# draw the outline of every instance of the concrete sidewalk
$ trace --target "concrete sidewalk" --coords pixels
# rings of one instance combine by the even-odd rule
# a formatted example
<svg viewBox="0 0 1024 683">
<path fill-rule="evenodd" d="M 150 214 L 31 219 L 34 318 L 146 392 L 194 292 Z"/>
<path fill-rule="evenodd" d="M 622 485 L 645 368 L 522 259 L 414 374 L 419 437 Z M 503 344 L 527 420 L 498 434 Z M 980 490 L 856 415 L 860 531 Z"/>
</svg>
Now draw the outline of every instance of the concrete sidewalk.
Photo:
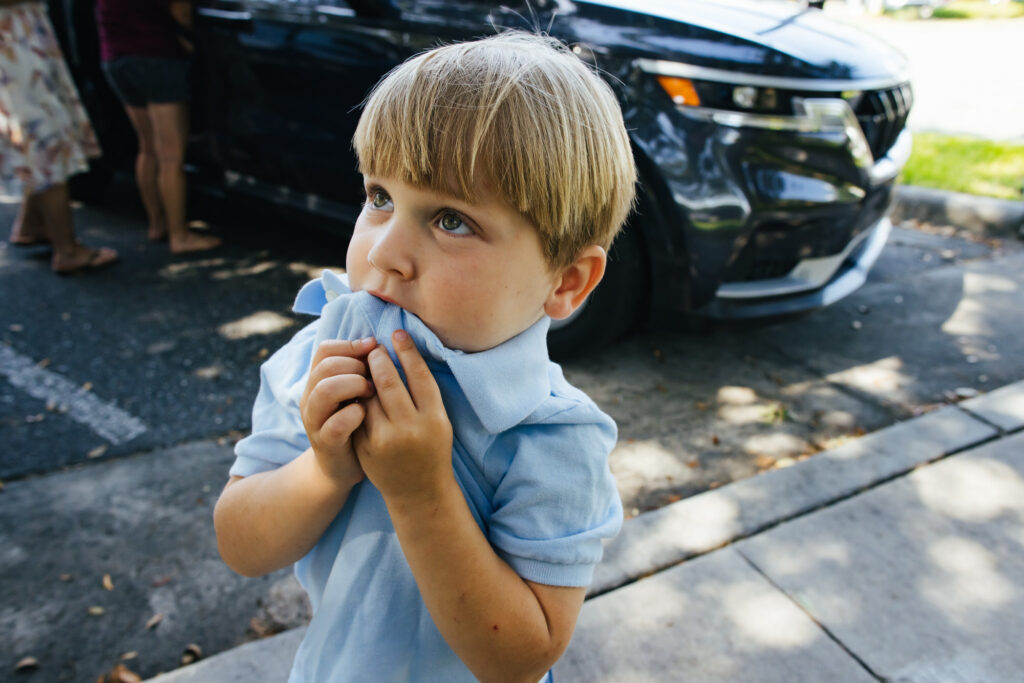
<svg viewBox="0 0 1024 683">
<path fill-rule="evenodd" d="M 607 548 L 569 649 L 554 671 L 556 681 L 565 682 L 703 681 L 1012 681 L 1024 670 L 1024 587 L 1019 579 L 1024 575 L 1024 381 L 893 426 L 797 464 L 712 490 L 629 520 L 618 538 Z M 161 683 L 283 681 L 303 631 L 299 629 L 240 647 L 155 679 Z"/>
</svg>

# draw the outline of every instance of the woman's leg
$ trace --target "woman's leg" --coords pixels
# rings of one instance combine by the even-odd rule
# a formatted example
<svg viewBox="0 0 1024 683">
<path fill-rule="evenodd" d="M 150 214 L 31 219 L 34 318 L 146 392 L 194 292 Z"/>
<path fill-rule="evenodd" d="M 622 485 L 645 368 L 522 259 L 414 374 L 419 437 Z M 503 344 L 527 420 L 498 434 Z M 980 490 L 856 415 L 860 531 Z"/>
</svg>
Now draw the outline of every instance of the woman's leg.
<svg viewBox="0 0 1024 683">
<path fill-rule="evenodd" d="M 149 221 L 148 234 L 150 240 L 158 241 L 166 238 L 168 231 L 158 181 L 158 160 L 152 124 L 147 108 L 126 105 L 125 109 L 136 133 L 138 142 L 138 155 L 136 160 L 135 171 L 138 188 Z"/>
<path fill-rule="evenodd" d="M 29 194 L 24 197 L 15 220 L 11 227 L 10 242 L 16 245 L 27 245 L 46 244 L 49 240 L 45 237 L 44 228 L 39 211 L 38 201 L 33 194 Z"/>
<path fill-rule="evenodd" d="M 33 202 L 41 217 L 43 232 L 52 244 L 53 252 L 51 267 L 57 273 L 67 273 L 86 268 L 93 268 L 110 264 L 117 260 L 117 251 L 104 247 L 94 249 L 83 246 L 77 240 L 74 233 L 68 192 L 66 183 L 60 183 L 26 197 L 25 202 Z"/>
<path fill-rule="evenodd" d="M 147 106 L 153 131 L 158 164 L 158 184 L 172 253 L 183 253 L 206 250 L 219 246 L 222 242 L 219 238 L 195 233 L 189 230 L 186 223 L 186 179 L 183 165 L 188 131 L 188 105 L 184 103 L 152 103 Z"/>
</svg>

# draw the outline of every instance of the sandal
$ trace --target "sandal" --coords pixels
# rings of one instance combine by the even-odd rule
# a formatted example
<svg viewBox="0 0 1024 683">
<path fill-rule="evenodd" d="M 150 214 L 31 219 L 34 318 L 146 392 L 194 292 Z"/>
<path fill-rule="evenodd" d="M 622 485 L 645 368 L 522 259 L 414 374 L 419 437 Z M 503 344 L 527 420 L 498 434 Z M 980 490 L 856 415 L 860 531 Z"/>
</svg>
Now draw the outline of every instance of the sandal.
<svg viewBox="0 0 1024 683">
<path fill-rule="evenodd" d="M 83 248 L 86 252 L 85 258 L 77 260 L 70 265 L 59 267 L 53 266 L 52 271 L 59 275 L 68 275 L 80 273 L 90 270 L 94 270 L 112 265 L 118 261 L 118 254 L 115 250 L 106 247 L 94 248 Z"/>
</svg>

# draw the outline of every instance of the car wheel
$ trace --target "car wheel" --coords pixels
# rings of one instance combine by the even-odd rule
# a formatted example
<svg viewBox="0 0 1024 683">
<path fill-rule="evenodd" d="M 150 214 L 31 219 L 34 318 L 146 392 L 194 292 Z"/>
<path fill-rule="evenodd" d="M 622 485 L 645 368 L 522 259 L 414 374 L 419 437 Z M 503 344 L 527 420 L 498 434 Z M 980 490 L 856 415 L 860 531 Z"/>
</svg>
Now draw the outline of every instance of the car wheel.
<svg viewBox="0 0 1024 683">
<path fill-rule="evenodd" d="M 604 278 L 584 303 L 569 318 L 553 321 L 548 336 L 549 353 L 556 360 L 567 360 L 601 348 L 616 341 L 639 325 L 646 307 L 648 292 L 644 253 L 638 227 L 628 224 L 612 245 Z"/>
</svg>

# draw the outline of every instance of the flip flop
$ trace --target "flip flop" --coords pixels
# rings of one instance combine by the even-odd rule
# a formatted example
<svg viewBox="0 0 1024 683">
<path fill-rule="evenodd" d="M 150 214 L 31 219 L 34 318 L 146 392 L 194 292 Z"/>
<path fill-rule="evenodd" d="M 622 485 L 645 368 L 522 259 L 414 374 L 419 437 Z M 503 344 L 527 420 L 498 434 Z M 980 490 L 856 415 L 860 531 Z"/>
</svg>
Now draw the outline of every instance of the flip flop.
<svg viewBox="0 0 1024 683">
<path fill-rule="evenodd" d="M 118 255 L 115 250 L 105 247 L 98 247 L 100 248 L 90 249 L 88 257 L 82 262 L 76 265 L 52 270 L 59 275 L 70 275 L 82 273 L 89 270 L 94 270 L 112 265 L 118 261 Z"/>
</svg>

